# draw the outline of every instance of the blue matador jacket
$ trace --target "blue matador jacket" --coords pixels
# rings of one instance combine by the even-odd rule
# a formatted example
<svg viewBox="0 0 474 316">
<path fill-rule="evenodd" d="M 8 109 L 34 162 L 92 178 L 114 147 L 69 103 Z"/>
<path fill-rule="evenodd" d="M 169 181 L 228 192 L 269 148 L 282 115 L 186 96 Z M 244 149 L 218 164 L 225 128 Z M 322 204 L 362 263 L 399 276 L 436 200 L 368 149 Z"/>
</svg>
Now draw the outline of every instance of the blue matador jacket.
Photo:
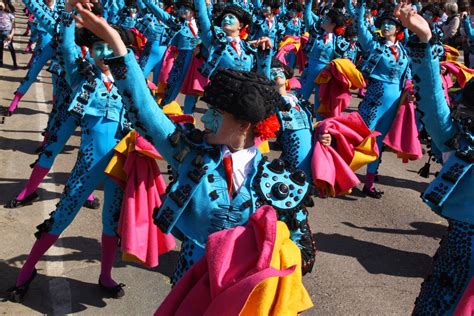
<svg viewBox="0 0 474 316">
<path fill-rule="evenodd" d="M 135 60 L 133 53 L 129 52 L 126 56 L 105 59 L 109 65 L 126 105 L 129 117 L 140 134 L 152 143 L 171 166 L 176 176 L 174 181 L 168 186 L 168 195 L 161 207 L 154 214 L 155 222 L 162 231 L 186 238 L 203 248 L 210 234 L 220 230 L 245 224 L 250 216 L 256 209 L 265 204 L 272 205 L 276 210 L 280 219 L 286 222 L 291 232 L 291 239 L 302 249 L 303 271 L 310 271 L 314 262 L 315 248 L 307 221 L 307 212 L 304 205 L 312 203 L 309 191 L 309 186 L 302 171 L 289 172 L 285 169 L 283 160 L 268 161 L 258 152 L 253 161 L 253 167 L 240 190 L 231 200 L 228 195 L 222 158 L 221 147 L 208 145 L 203 140 L 202 132 L 188 125 L 174 125 L 157 105 L 147 87 L 143 74 Z"/>
</svg>

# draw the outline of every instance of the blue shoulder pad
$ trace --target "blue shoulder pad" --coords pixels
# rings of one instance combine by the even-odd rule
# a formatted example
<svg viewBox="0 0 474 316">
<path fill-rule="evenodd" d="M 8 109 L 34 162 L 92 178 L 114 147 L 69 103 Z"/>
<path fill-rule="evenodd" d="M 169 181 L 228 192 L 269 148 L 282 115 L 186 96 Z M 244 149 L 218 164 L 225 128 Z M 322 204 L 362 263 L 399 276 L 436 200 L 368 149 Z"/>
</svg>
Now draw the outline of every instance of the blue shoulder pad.
<svg viewBox="0 0 474 316">
<path fill-rule="evenodd" d="M 309 192 L 309 184 L 303 171 L 299 170 L 292 173 L 285 169 L 285 165 L 284 161 L 280 159 L 276 159 L 270 162 L 264 157 L 258 168 L 258 172 L 255 178 L 256 182 L 254 185 L 258 196 L 264 203 L 272 206 L 278 211 L 290 211 L 300 209 L 308 198 L 311 199 Z"/>
</svg>

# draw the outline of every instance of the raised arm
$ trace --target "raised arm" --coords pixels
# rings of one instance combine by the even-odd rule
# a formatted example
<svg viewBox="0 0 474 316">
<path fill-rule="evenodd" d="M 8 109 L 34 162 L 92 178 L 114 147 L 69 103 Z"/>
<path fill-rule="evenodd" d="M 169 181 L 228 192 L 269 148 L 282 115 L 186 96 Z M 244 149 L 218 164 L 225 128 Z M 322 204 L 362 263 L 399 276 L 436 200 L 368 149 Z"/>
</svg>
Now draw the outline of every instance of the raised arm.
<svg viewBox="0 0 474 316">
<path fill-rule="evenodd" d="M 50 35 L 54 36 L 56 33 L 56 28 L 58 16 L 58 12 L 52 10 L 41 0 L 24 0 L 24 3 L 27 8 L 35 17 L 40 26 L 44 28 Z"/>
<path fill-rule="evenodd" d="M 127 113 L 137 131 L 144 137 L 154 145 L 159 152 L 172 167 L 177 168 L 180 162 L 180 158 L 184 158 L 180 149 L 183 144 L 179 140 L 172 137 L 177 129 L 173 122 L 165 115 L 151 94 L 142 71 L 138 64 L 132 51 L 128 51 L 116 30 L 109 26 L 106 21 L 97 17 L 85 9 L 80 4 L 77 5 L 84 26 L 90 30 L 110 46 L 114 52 L 114 56 L 105 59 L 109 66 L 115 80 L 116 85 L 123 98 Z"/>
<path fill-rule="evenodd" d="M 59 63 L 62 64 L 66 74 L 66 79 L 71 88 L 73 89 L 78 86 L 83 79 L 79 73 L 79 68 L 76 62 L 78 58 L 82 58 L 81 52 L 75 42 L 75 22 L 72 13 L 65 10 L 61 15 L 59 29 L 59 51 L 57 55 Z"/>
<path fill-rule="evenodd" d="M 403 5 L 399 5 L 396 12 L 401 22 L 414 33 L 418 36 L 420 42 L 409 41 L 409 45 L 412 64 L 411 64 L 413 79 L 415 90 L 416 103 L 419 110 L 423 112 L 422 120 L 436 145 L 442 151 L 448 151 L 452 150 L 445 144 L 450 140 L 458 133 L 458 128 L 451 118 L 450 111 L 444 95 L 440 73 L 439 57 L 433 55 L 433 51 L 429 41 L 432 35 L 429 27 L 426 21 L 420 16 L 409 6 Z"/>
<path fill-rule="evenodd" d="M 313 17 L 317 16 L 313 14 L 312 7 L 313 1 L 311 0 L 306 0 L 305 5 L 304 12 L 303 16 L 306 29 L 307 30 L 308 30 L 315 25 L 314 24 L 318 21 Z"/>
<path fill-rule="evenodd" d="M 373 38 L 372 32 L 369 30 L 368 25 L 365 20 L 365 12 L 366 8 L 363 2 L 362 5 L 357 8 L 354 21 L 354 25 L 357 31 L 358 35 L 358 39 L 360 44 L 363 51 L 368 52 L 372 51 L 376 47 L 376 43 Z"/>
<path fill-rule="evenodd" d="M 172 16 L 167 12 L 160 7 L 158 1 L 156 0 L 143 0 L 143 2 L 155 16 L 157 19 L 171 27 L 174 26 L 174 22 Z"/>
<path fill-rule="evenodd" d="M 195 0 L 194 3 L 197 16 L 196 17 L 199 29 L 199 36 L 203 43 L 205 47 L 209 48 L 212 44 L 212 39 L 211 22 L 209 17 L 207 8 L 205 0 Z"/>
</svg>

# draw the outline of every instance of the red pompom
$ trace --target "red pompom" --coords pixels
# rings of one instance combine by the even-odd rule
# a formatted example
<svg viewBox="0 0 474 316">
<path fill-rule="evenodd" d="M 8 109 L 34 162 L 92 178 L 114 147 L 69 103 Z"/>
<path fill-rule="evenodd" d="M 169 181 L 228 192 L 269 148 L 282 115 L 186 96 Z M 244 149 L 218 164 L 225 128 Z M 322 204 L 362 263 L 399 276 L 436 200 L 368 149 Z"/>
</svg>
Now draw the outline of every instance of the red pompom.
<svg viewBox="0 0 474 316">
<path fill-rule="evenodd" d="M 377 16 L 378 14 L 378 10 L 372 10 L 371 13 L 372 16 Z"/>
<path fill-rule="evenodd" d="M 396 40 L 399 41 L 403 40 L 404 38 L 404 33 L 405 32 L 401 31 L 397 33 L 396 36 Z"/>
<path fill-rule="evenodd" d="M 274 12 L 275 14 L 279 14 L 280 12 L 279 8 L 275 9 Z"/>
<path fill-rule="evenodd" d="M 245 40 L 248 38 L 248 26 L 243 27 L 240 31 L 239 34 L 240 39 Z"/>
<path fill-rule="evenodd" d="M 345 30 L 345 28 L 343 27 L 336 27 L 334 31 L 335 34 L 338 35 L 343 35 Z"/>
<path fill-rule="evenodd" d="M 433 17 L 433 22 L 436 23 L 439 21 L 439 17 Z"/>
<path fill-rule="evenodd" d="M 298 12 L 297 17 L 302 18 L 303 16 L 302 12 Z"/>
<path fill-rule="evenodd" d="M 276 114 L 274 114 L 269 117 L 263 120 L 256 124 L 254 128 L 254 135 L 255 137 L 259 137 L 263 140 L 265 140 L 276 137 L 276 133 L 280 128 L 281 127 L 279 122 L 276 116 Z"/>
</svg>

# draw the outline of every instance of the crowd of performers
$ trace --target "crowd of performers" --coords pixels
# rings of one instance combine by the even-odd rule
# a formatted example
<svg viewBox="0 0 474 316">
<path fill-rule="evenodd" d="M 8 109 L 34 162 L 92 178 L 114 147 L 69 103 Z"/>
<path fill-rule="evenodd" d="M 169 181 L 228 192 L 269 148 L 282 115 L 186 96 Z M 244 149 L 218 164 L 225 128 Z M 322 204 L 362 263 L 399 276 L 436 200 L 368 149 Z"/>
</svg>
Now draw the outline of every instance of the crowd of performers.
<svg viewBox="0 0 474 316">
<path fill-rule="evenodd" d="M 302 276 L 312 271 L 317 250 L 308 221 L 308 207 L 314 206 L 314 198 L 347 194 L 360 183 L 354 171 L 367 166 L 363 191 L 367 197 L 382 199 L 384 193 L 375 187 L 383 150 L 392 150 L 405 162 L 423 157 L 420 140 L 428 144 L 429 161 L 418 173 L 428 178 L 430 162 L 436 161 L 444 166 L 421 197 L 432 210 L 449 221 L 449 227 L 414 306 L 414 315 L 471 315 L 474 310 L 474 206 L 474 124 L 472 119 L 474 94 L 474 70 L 467 66 L 474 55 L 474 30 L 465 8 L 459 9 L 456 3 L 398 3 L 387 1 L 282 2 L 278 0 L 239 0 L 215 3 L 208 0 L 157 1 L 24 0 L 32 34 L 27 50 L 35 45 L 27 73 L 3 115 L 11 116 L 46 64 L 53 82 L 53 106 L 31 174 L 23 189 L 4 206 L 13 209 L 40 200 L 36 190 L 75 130 L 80 126 L 81 142 L 77 159 L 56 208 L 38 228 L 35 242 L 10 292 L 12 301 L 22 300 L 36 275 L 35 265 L 73 220 L 81 207 L 100 208 L 100 202 L 92 192 L 103 183 L 100 289 L 115 299 L 124 296 L 123 284 L 112 279 L 112 268 L 119 243 L 124 259 L 138 261 L 149 267 L 158 266 L 158 256 L 175 248 L 175 238 L 181 241 L 179 260 L 171 281 L 174 287 L 156 312 L 160 315 L 260 315 L 299 314 L 313 305 L 302 283 Z M 12 9 L 0 16 L 0 24 L 10 26 L 0 34 L 11 42 L 14 30 Z M 201 119 L 205 130 L 196 129 L 194 111 L 199 97 L 209 107 Z M 464 64 L 457 61 L 459 52 L 455 46 L 459 29 L 466 35 Z M 344 113 L 351 100 L 351 90 L 363 98 L 356 112 Z M 281 150 L 281 158 L 270 160 L 261 154 L 270 151 L 268 141 Z M 169 181 L 165 181 L 156 160 L 167 161 Z M 182 107 L 176 101 L 180 93 L 185 95 Z"/>
</svg>

